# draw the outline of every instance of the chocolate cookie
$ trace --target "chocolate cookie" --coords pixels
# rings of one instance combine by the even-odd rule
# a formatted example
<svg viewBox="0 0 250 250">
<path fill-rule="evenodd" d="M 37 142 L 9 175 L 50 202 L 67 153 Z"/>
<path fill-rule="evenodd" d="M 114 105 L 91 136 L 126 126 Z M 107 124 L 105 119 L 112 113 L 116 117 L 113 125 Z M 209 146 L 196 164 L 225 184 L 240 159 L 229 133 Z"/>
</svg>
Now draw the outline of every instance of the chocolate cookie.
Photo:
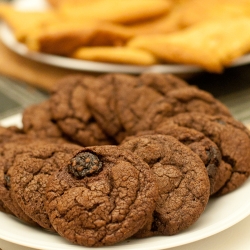
<svg viewBox="0 0 250 250">
<path fill-rule="evenodd" d="M 123 75 L 115 74 L 106 74 L 95 78 L 95 80 L 92 85 L 88 90 L 86 97 L 87 103 L 89 108 L 91 112 L 102 129 L 110 136 L 115 139 L 116 143 L 118 143 L 123 140 L 126 136 L 126 132 L 123 127 L 119 119 L 116 108 L 116 99 L 118 98 L 116 95 L 116 85 L 114 81 L 115 77 L 123 76 L 126 79 L 127 76 Z M 128 76 L 128 80 L 131 78 Z"/>
<path fill-rule="evenodd" d="M 86 104 L 86 90 L 90 87 L 94 80 L 94 77 L 89 76 L 85 75 L 70 75 L 60 80 L 52 92 L 50 99 L 50 103 L 52 118 L 66 136 L 83 146 L 111 144 L 113 143 L 113 140 L 106 135 L 102 130 L 95 120 L 88 107 Z"/>
<path fill-rule="evenodd" d="M 24 111 L 22 117 L 23 130 L 25 133 L 35 137 L 36 138 L 62 138 L 63 136 L 61 131 L 55 122 L 52 118 L 51 113 L 49 100 L 44 101 L 44 102 L 27 107 Z"/>
<path fill-rule="evenodd" d="M 3 201 L 1 199 L 0 202 L 0 212 L 3 212 L 8 214 L 12 214 L 12 212 L 5 206 Z"/>
<path fill-rule="evenodd" d="M 11 196 L 18 204 L 25 213 L 25 214 L 42 227 L 49 230 L 53 230 L 44 206 L 46 187 L 49 177 L 51 174 L 65 164 L 81 147 L 73 144 L 63 144 L 44 142 L 45 143 L 37 142 L 27 146 L 32 148 L 32 150 L 25 149 L 14 156 L 13 162 L 6 175 L 8 176 Z"/>
<path fill-rule="evenodd" d="M 164 96 L 167 96 L 168 92 L 173 90 L 185 88 L 186 87 L 190 85 L 185 81 L 171 74 L 148 73 L 141 73 L 143 74 L 139 75 L 139 78 L 146 86 L 151 88 L 158 92 Z"/>
<path fill-rule="evenodd" d="M 167 95 L 168 98 L 173 98 L 174 102 L 174 114 L 182 113 L 187 112 L 198 112 L 207 114 L 212 115 L 223 114 L 221 115 L 231 116 L 230 112 L 226 106 L 217 99 L 212 96 L 211 94 L 206 91 L 200 89 L 195 86 L 190 85 L 185 88 L 180 89 L 176 90 L 176 89 L 169 91 Z"/>
<path fill-rule="evenodd" d="M 142 78 L 138 77 L 130 77 L 130 81 L 124 82 L 124 77 L 116 77 L 115 81 L 117 88 L 116 94 L 117 102 L 117 112 L 120 121 L 127 132 L 131 135 L 143 130 L 147 130 L 155 128 L 165 117 L 170 117 L 176 114 L 193 111 L 206 113 L 209 114 L 221 114 L 230 116 L 230 113 L 224 105 L 210 94 L 193 86 L 189 86 L 170 90 L 163 93 L 142 82 L 146 77 Z"/>
<path fill-rule="evenodd" d="M 179 141 L 190 148 L 194 152 L 200 157 L 206 167 L 210 182 L 210 194 L 212 195 L 218 189 L 215 185 L 218 181 L 219 173 L 220 175 L 220 170 L 218 170 L 223 168 L 223 166 L 219 166 L 222 164 L 220 151 L 216 144 L 202 133 L 194 129 L 180 126 L 176 124 L 170 124 L 166 122 L 159 127 L 154 130 L 148 131 L 143 131 L 137 135 L 157 134 L 161 134 L 168 135 L 175 137 Z M 123 141 L 130 139 L 128 138 Z"/>
<path fill-rule="evenodd" d="M 56 231 L 71 242 L 86 246 L 98 246 L 111 245 L 124 240 L 134 234 L 143 227 L 147 219 L 155 208 L 155 201 L 158 195 L 154 179 L 148 165 L 132 152 L 120 149 L 116 146 L 108 146 L 86 147 L 74 156 L 68 164 L 63 167 L 51 177 L 47 186 L 47 202 L 46 207 L 51 222 Z"/>
<path fill-rule="evenodd" d="M 129 129 L 130 125 L 128 123 L 132 124 L 142 117 L 144 113 L 144 106 L 156 102 L 169 92 L 170 90 L 183 88 L 188 84 L 173 75 L 167 74 L 144 73 L 137 77 L 123 74 L 108 74 L 97 77 L 92 85 L 92 88 L 88 90 L 87 99 L 88 106 L 99 124 L 107 134 L 116 139 L 117 143 L 120 143 L 127 135 L 131 134 Z M 126 97 L 126 103 L 128 111 L 122 108 L 118 108 L 118 103 L 122 102 L 125 95 Z M 131 115 L 127 118 L 127 113 L 135 108 L 134 118 L 123 123 L 124 119 L 130 119 Z M 134 96 L 134 88 L 136 93 Z M 163 109 L 165 109 L 164 105 Z"/>
<path fill-rule="evenodd" d="M 119 146 L 124 149 L 130 150 L 148 163 L 156 179 L 159 190 L 159 196 L 156 204 L 156 208 L 151 218 L 149 217 L 148 223 L 134 237 L 146 237 L 154 235 L 174 235 L 192 225 L 200 216 L 203 212 L 209 199 L 210 191 L 210 185 L 208 175 L 205 166 L 199 157 L 189 148 L 171 136 L 157 134 L 153 135 L 133 136 Z"/>
<path fill-rule="evenodd" d="M 11 126 L 7 127 L 0 126 L 0 155 L 2 158 L 3 147 L 4 149 L 3 145 L 4 143 L 13 142 L 15 143 L 17 141 L 24 140 L 22 139 L 27 137 L 26 136 L 21 129 L 15 126 Z M 1 193 L 0 195 L 0 211 L 12 214 L 11 210 L 8 209 L 8 208 L 1 199 Z M 4 178 L 4 164 L 0 165 L 0 186 L 3 182 Z M 2 181 L 1 180 L 1 175 L 2 177 Z"/>
<path fill-rule="evenodd" d="M 177 115 L 167 119 L 165 122 L 172 123 L 195 129 L 203 133 L 213 141 L 216 143 L 221 152 L 223 164 L 220 170 L 221 172 L 217 179 L 216 185 L 218 189 L 216 193 L 218 195 L 222 195 L 234 190 L 242 184 L 243 184 L 250 174 L 250 135 L 249 131 L 242 123 L 235 120 L 234 118 L 221 115 L 217 115 L 213 116 L 202 113 L 192 113 L 192 112 Z"/>
<path fill-rule="evenodd" d="M 23 134 L 23 130 L 15 126 L 11 126 L 7 127 L 0 126 L 0 146 L 3 143 L 10 141 L 14 141 L 19 139 L 17 137 L 21 136 L 22 137 L 24 133 Z"/>
<path fill-rule="evenodd" d="M 35 221 L 28 216 L 26 214 L 20 207 L 12 195 L 11 190 L 11 180 L 8 174 L 8 172 L 12 165 L 16 157 L 26 151 L 26 152 L 34 150 L 36 143 L 33 144 L 31 148 L 28 144 L 32 144 L 32 140 L 34 143 L 34 140 L 27 139 L 23 139 L 15 142 L 7 142 L 0 146 L 0 156 L 1 154 L 0 161 L 0 198 L 4 206 L 10 213 L 14 215 L 21 220 L 29 224 L 34 225 L 38 225 Z"/>
</svg>

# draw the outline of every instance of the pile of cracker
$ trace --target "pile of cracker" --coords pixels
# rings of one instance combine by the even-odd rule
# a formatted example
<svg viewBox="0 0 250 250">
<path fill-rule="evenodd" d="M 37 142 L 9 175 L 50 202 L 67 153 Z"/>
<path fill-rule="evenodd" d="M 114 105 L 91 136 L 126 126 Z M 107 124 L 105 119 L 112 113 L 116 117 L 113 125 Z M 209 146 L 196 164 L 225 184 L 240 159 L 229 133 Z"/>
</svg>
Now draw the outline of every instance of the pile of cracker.
<svg viewBox="0 0 250 250">
<path fill-rule="evenodd" d="M 146 66 L 160 64 L 174 64 L 195 65 L 207 71 L 221 73 L 225 67 L 229 67 L 236 60 L 250 51 L 250 0 L 225 0 L 221 1 L 209 0 L 204 1 L 194 0 L 131 0 L 125 1 L 105 0 L 78 0 L 72 1 L 66 0 L 58 1 L 48 0 L 49 8 L 43 11 L 28 11 L 20 10 L 8 4 L 0 4 L 0 18 L 10 26 L 16 39 L 27 46 L 29 50 L 39 52 L 69 57 L 82 60 Z"/>
<path fill-rule="evenodd" d="M 48 99 L 25 109 L 22 115 L 22 129 L 15 126 L 0 127 L 0 211 L 13 215 L 31 226 L 35 226 L 55 232 L 71 242 L 85 246 L 98 246 L 113 245 L 131 237 L 142 238 L 160 235 L 169 236 L 180 233 L 195 223 L 205 210 L 210 197 L 218 198 L 233 191 L 243 185 L 250 175 L 250 132 L 242 123 L 234 119 L 227 107 L 209 93 L 189 84 L 185 81 L 170 74 L 145 73 L 137 76 L 110 73 L 98 76 L 84 74 L 70 75 L 61 79 L 55 86 Z"/>
</svg>

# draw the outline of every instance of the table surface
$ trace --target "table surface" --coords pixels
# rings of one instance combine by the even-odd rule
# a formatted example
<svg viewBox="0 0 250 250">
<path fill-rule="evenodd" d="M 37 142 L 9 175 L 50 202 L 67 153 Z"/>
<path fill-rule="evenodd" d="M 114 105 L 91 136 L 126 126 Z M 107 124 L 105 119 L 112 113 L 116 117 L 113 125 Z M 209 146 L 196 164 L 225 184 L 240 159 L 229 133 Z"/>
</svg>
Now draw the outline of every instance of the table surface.
<svg viewBox="0 0 250 250">
<path fill-rule="evenodd" d="M 228 106 L 235 118 L 246 124 L 250 124 L 250 65 L 246 65 L 226 70 L 222 75 L 202 73 L 186 80 L 191 84 L 196 85 L 200 88 L 208 91 Z M 47 93 L 41 91 L 33 88 L 21 82 L 17 82 L 2 76 L 0 76 L 0 119 L 1 119 L 22 111 L 26 107 L 34 103 L 40 102 L 48 97 Z M 250 227 L 250 215 L 248 217 L 231 227 L 217 234 L 196 242 L 173 248 L 173 250 L 196 250 L 201 249 L 205 250 L 212 249 L 243 250 L 250 249 L 249 229 Z M 20 246 L 0 239 L 0 250 L 26 250 L 33 249 L 24 246 Z"/>
</svg>

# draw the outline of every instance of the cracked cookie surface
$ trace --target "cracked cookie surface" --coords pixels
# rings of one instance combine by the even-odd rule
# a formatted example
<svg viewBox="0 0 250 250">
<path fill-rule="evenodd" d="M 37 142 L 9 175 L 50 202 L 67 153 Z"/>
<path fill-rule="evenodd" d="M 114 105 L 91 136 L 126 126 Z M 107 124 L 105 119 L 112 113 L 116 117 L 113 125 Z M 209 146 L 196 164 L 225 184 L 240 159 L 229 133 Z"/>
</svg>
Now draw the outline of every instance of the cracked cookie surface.
<svg viewBox="0 0 250 250">
<path fill-rule="evenodd" d="M 88 88 L 90 88 L 94 78 L 90 76 L 78 75 L 71 75 L 60 80 L 52 92 L 50 100 L 50 104 L 52 116 L 56 123 L 62 131 L 65 136 L 67 136 L 74 141 L 83 146 L 87 146 L 109 144 L 113 144 L 113 140 L 108 137 L 103 131 L 100 127 L 95 120 L 86 103 L 86 93 Z"/>
<path fill-rule="evenodd" d="M 180 85 L 172 85 L 164 90 L 160 90 L 159 87 L 153 84 L 149 84 L 146 80 L 147 74 L 136 77 L 129 76 L 123 77 L 116 77 L 115 82 L 117 87 L 116 94 L 117 101 L 116 102 L 118 116 L 122 125 L 129 135 L 133 135 L 140 131 L 153 129 L 166 117 L 170 117 L 179 113 L 191 112 L 200 112 L 213 115 L 216 114 L 221 114 L 230 116 L 230 113 L 226 106 L 216 99 L 209 93 L 190 85 L 186 86 Z M 166 84 L 168 84 L 168 80 L 166 78 Z"/>
<path fill-rule="evenodd" d="M 198 155 L 203 162 L 207 170 L 210 182 L 210 193 L 211 195 L 215 193 L 218 187 L 214 185 L 217 181 L 220 170 L 223 168 L 221 158 L 221 153 L 218 147 L 215 143 L 202 133 L 194 129 L 180 126 L 176 124 L 172 124 L 165 122 L 160 125 L 160 126 L 155 128 L 155 130 L 143 131 L 137 134 L 138 135 L 160 134 L 172 136 L 185 145 L 189 147 L 192 151 Z M 123 142 L 129 139 L 131 137 L 127 137 Z"/>
<path fill-rule="evenodd" d="M 220 115 L 209 115 L 201 113 L 189 112 L 191 113 L 179 114 L 168 119 L 164 122 L 178 124 L 178 125 L 195 129 L 203 133 L 217 145 L 221 152 L 223 165 L 222 163 L 216 182 L 216 195 L 222 195 L 231 192 L 244 183 L 250 174 L 250 131 L 240 122 L 231 117 Z"/>
<path fill-rule="evenodd" d="M 154 210 L 158 190 L 155 184 L 153 176 L 148 165 L 132 152 L 120 149 L 116 146 L 97 146 L 95 147 L 86 147 L 74 156 L 68 164 L 51 176 L 46 192 L 47 200 L 46 208 L 51 222 L 56 231 L 71 242 L 86 246 L 98 246 L 111 245 L 126 239 L 136 233 L 139 229 L 143 227 L 148 217 Z M 94 171 L 78 176 L 72 168 L 76 170 L 87 168 Z M 90 158 L 86 157 L 88 153 Z"/>
<path fill-rule="evenodd" d="M 115 139 L 117 143 L 121 142 L 130 132 L 127 128 L 127 122 L 123 123 L 125 120 L 128 112 L 124 109 L 120 110 L 118 105 L 124 97 L 124 95 L 130 100 L 127 104 L 132 107 L 136 105 L 136 111 L 133 116 L 136 116 L 136 112 L 140 113 L 144 111 L 140 102 L 149 102 L 167 94 L 170 90 L 183 88 L 187 86 L 187 83 L 172 75 L 166 74 L 144 73 L 137 77 L 124 74 L 107 74 L 97 77 L 92 85 L 91 89 L 88 90 L 87 99 L 88 105 L 96 120 L 106 133 Z M 133 87 L 135 83 L 145 86 L 142 88 L 148 90 L 145 97 L 136 95 L 135 99 L 132 98 L 134 89 L 130 87 L 132 83 Z M 132 119 L 129 123 L 133 123 Z M 127 119 L 131 119 L 128 116 Z"/>
<path fill-rule="evenodd" d="M 0 180 L 0 211 L 5 212 L 11 214 L 13 214 L 13 210 L 9 208 L 13 206 L 12 205 L 9 201 L 9 192 L 5 185 L 6 181 L 5 179 L 5 175 L 10 166 L 10 162 L 7 160 L 11 158 L 11 154 L 7 153 L 9 156 L 8 155 L 6 159 L 6 152 L 13 152 L 14 149 L 20 147 L 17 145 L 21 144 L 25 144 L 28 143 L 33 140 L 31 138 L 27 138 L 27 135 L 19 128 L 15 126 L 5 127 L 0 126 Z"/>
<path fill-rule="evenodd" d="M 127 134 L 122 125 L 117 114 L 117 98 L 120 98 L 116 94 L 116 88 L 119 87 L 115 82 L 115 78 L 123 76 L 126 80 L 126 76 L 118 74 L 106 74 L 96 78 L 88 92 L 86 96 L 86 101 L 90 110 L 101 128 L 111 137 L 115 140 L 116 144 L 120 142 Z"/>
<path fill-rule="evenodd" d="M 7 168 L 5 173 L 6 185 L 5 185 L 8 192 L 4 202 L 8 197 L 9 201 L 7 204 L 11 205 L 11 209 L 16 216 L 22 220 L 30 224 L 39 225 L 46 229 L 53 230 L 53 229 L 48 219 L 44 206 L 44 197 L 46 185 L 49 176 L 77 151 L 82 147 L 71 144 L 62 144 L 52 143 L 45 141 L 39 141 L 37 140 L 25 145 L 6 145 L 9 149 L 6 148 L 5 157 L 5 164 Z"/>
<path fill-rule="evenodd" d="M 36 138 L 63 138 L 62 132 L 54 121 L 53 121 L 50 108 L 50 102 L 51 101 L 47 100 L 41 103 L 32 105 L 26 108 L 23 113 L 22 119 L 23 129 L 24 133 L 25 133 Z"/>
<path fill-rule="evenodd" d="M 155 235 L 173 235 L 187 228 L 195 222 L 203 212 L 209 199 L 210 191 L 209 178 L 205 166 L 201 160 L 191 149 L 184 145 L 172 136 L 156 134 L 152 135 L 133 136 L 119 146 L 133 152 L 147 162 L 156 179 L 159 191 L 159 196 L 156 203 L 156 209 L 147 223 L 135 236 L 140 238 Z"/>
<path fill-rule="evenodd" d="M 14 141 L 7 142 L 2 145 L 0 149 L 0 156 L 1 154 L 0 163 L 0 195 L 1 199 L 5 206 L 14 215 L 21 220 L 29 224 L 33 225 L 37 225 L 34 220 L 27 216 L 25 212 L 21 208 L 18 204 L 13 196 L 12 189 L 11 181 L 10 177 L 8 173 L 9 170 L 13 164 L 16 157 L 20 154 L 27 152 L 32 151 L 39 142 L 36 142 L 33 144 L 34 140 L 29 138 L 30 139 L 24 138 L 19 138 L 18 143 Z M 29 144 L 33 146 L 30 149 Z"/>
</svg>

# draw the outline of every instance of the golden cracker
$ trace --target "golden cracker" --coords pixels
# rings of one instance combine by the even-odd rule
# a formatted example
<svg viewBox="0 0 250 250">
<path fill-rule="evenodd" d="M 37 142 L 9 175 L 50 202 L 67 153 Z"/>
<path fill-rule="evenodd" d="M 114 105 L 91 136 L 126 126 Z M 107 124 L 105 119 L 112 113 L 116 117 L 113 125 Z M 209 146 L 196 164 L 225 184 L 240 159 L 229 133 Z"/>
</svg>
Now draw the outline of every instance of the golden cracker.
<svg viewBox="0 0 250 250">
<path fill-rule="evenodd" d="M 76 22 L 66 21 L 62 24 L 59 22 L 55 22 L 48 25 L 46 27 L 33 32 L 28 36 L 27 35 L 26 44 L 30 50 L 39 51 L 41 52 L 67 56 L 69 55 L 78 48 L 84 46 L 119 46 L 125 44 L 133 35 L 125 28 L 119 25 L 105 22 L 89 21 L 89 20 L 82 23 Z"/>
<path fill-rule="evenodd" d="M 171 4 L 171 0 L 136 0 L 138 1 L 130 0 L 123 1 L 109 0 L 95 0 L 91 1 L 87 1 L 81 4 L 74 4 L 66 3 L 61 5 L 58 10 L 60 14 L 72 20 L 81 20 L 82 18 L 87 19 L 101 20 L 114 22 L 121 23 L 130 23 L 156 17 L 164 14 L 170 10 Z"/>
<path fill-rule="evenodd" d="M 156 64 L 158 61 L 154 55 L 153 55 L 149 52 L 142 50 L 134 48 L 122 47 L 108 47 L 102 46 L 104 47 L 86 47 L 80 48 L 72 54 L 72 57 L 78 59 L 84 60 L 104 62 L 113 63 L 123 64 L 142 65 L 149 65 Z"/>
<path fill-rule="evenodd" d="M 39 11 L 25 11 L 17 10 L 13 7 L 10 5 L 5 4 L 7 5 L 0 5 L 0 15 L 1 19 L 7 23 L 13 31 L 13 32 L 15 36 L 18 41 L 24 41 L 24 40 L 28 33 L 32 32 L 34 29 L 40 26 L 46 25 L 46 24 L 51 22 L 55 19 L 57 19 L 57 15 L 52 11 L 41 12 Z"/>
<path fill-rule="evenodd" d="M 167 63 L 189 64 L 198 66 L 211 72 L 222 72 L 223 68 L 228 66 L 237 58 L 247 53 L 250 49 L 250 18 L 246 18 L 239 18 L 218 20 L 201 22 L 184 30 L 167 35 L 155 35 L 139 36 L 132 39 L 128 44 L 128 47 L 144 49 L 149 51 Z"/>
</svg>

